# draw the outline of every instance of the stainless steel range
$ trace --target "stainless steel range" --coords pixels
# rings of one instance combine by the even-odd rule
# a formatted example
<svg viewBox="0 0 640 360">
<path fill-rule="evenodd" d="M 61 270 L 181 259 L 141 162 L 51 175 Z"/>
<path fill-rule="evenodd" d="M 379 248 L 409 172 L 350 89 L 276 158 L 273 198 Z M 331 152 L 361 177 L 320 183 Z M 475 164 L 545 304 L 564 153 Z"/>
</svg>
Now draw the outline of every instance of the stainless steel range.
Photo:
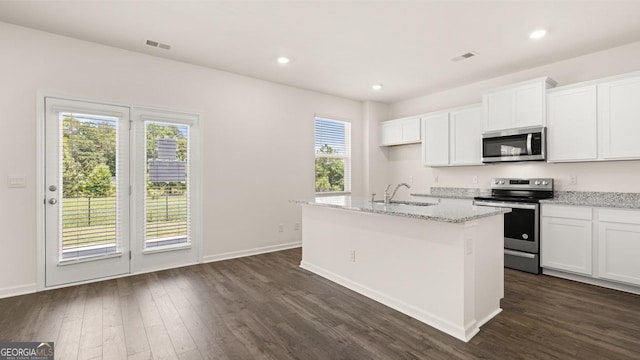
<svg viewBox="0 0 640 360">
<path fill-rule="evenodd" d="M 547 178 L 519 179 L 509 178 L 494 178 L 491 183 L 491 197 L 474 197 L 474 205 L 481 206 L 508 207 L 513 210 L 505 215 L 504 222 L 504 231 L 505 253 L 504 262 L 506 267 L 524 271 L 536 274 L 540 274 L 540 205 L 539 200 L 553 198 L 553 179 Z"/>
</svg>

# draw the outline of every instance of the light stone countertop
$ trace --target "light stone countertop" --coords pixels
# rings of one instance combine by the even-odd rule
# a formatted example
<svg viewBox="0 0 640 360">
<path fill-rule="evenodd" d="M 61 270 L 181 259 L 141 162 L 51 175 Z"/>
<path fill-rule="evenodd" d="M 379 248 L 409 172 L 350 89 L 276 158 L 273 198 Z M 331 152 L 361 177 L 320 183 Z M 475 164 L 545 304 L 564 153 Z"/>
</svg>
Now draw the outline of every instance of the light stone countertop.
<svg viewBox="0 0 640 360">
<path fill-rule="evenodd" d="M 548 199 L 539 201 L 543 204 L 569 205 L 591 207 L 616 208 L 640 209 L 640 193 L 605 192 L 566 191 L 554 191 L 554 199 Z"/>
<path fill-rule="evenodd" d="M 462 223 L 486 217 L 494 216 L 510 212 L 511 210 L 507 208 L 501 208 L 478 206 L 455 204 L 441 204 L 422 206 L 395 204 L 371 203 L 369 199 L 347 196 L 331 196 L 329 197 L 317 197 L 312 199 L 294 200 L 290 201 L 294 203 L 335 208 L 363 212 L 404 217 L 452 223 Z"/>
<path fill-rule="evenodd" d="M 440 187 L 431 187 L 429 193 L 411 193 L 410 196 L 423 197 L 443 198 L 458 199 L 472 199 L 477 196 L 489 196 L 491 192 L 489 189 L 471 188 Z"/>
</svg>

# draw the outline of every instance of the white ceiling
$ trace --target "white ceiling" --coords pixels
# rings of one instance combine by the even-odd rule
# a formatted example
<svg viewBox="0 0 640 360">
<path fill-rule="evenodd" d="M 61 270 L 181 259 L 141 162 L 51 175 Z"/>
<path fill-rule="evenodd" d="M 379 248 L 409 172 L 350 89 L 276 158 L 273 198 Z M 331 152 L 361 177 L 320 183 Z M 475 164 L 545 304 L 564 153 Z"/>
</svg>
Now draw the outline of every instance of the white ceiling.
<svg viewBox="0 0 640 360">
<path fill-rule="evenodd" d="M 640 1 L 613 2 L 609 1 L 491 1 L 367 2 L 343 1 L 256 2 L 180 1 L 0 1 L 0 21 L 24 26 L 152 55 L 228 71 L 253 77 L 359 100 L 391 102 L 430 93 L 633 42 L 640 41 Z M 538 28 L 547 28 L 548 36 L 538 41 L 529 40 L 528 33 Z M 480 56 L 461 62 L 451 62 L 450 59 L 468 51 L 476 52 Z M 171 51 L 144 46 L 147 39 L 172 45 Z M 286 67 L 276 63 L 275 58 L 282 55 L 292 59 Z M 385 84 L 381 91 L 373 91 L 370 86 L 375 83 Z"/>
</svg>

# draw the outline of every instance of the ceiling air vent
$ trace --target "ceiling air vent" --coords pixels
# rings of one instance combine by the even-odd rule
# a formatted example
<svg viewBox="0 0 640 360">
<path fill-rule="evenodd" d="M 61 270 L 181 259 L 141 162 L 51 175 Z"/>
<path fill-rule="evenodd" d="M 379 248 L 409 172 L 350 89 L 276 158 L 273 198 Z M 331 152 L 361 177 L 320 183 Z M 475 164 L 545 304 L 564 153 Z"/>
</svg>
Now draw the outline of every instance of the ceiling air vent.
<svg viewBox="0 0 640 360">
<path fill-rule="evenodd" d="M 451 61 L 456 62 L 468 59 L 477 55 L 479 54 L 472 52 L 468 52 L 461 55 L 455 57 L 451 59 Z"/>
<path fill-rule="evenodd" d="M 159 48 L 166 50 L 170 50 L 171 46 L 167 44 L 160 43 L 156 41 L 150 40 L 146 40 L 146 45 Z"/>
</svg>

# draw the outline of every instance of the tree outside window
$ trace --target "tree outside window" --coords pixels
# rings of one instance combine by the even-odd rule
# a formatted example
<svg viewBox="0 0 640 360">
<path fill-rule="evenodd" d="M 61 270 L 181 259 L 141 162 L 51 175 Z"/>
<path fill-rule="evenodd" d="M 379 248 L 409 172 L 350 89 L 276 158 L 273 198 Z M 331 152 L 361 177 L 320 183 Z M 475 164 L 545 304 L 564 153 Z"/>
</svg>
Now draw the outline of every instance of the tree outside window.
<svg viewBox="0 0 640 360">
<path fill-rule="evenodd" d="M 315 118 L 315 193 L 350 192 L 350 123 L 322 118 Z"/>
</svg>

